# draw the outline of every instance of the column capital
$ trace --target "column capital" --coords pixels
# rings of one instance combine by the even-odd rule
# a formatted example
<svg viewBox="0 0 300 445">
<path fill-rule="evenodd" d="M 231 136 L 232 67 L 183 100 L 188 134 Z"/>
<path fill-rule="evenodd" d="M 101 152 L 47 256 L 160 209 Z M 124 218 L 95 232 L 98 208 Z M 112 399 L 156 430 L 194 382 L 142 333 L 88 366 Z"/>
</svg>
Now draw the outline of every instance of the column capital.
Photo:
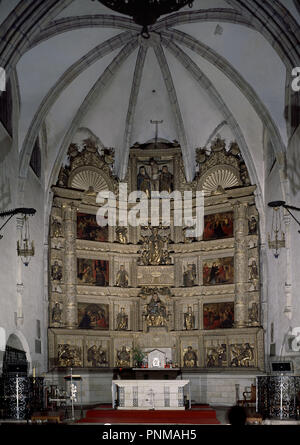
<svg viewBox="0 0 300 445">
<path fill-rule="evenodd" d="M 69 211 L 70 212 L 76 212 L 78 210 L 79 206 L 79 202 L 69 201 L 65 201 L 62 203 L 62 207 L 65 212 Z"/>
<path fill-rule="evenodd" d="M 241 201 L 238 199 L 234 201 L 233 204 L 234 207 L 243 207 L 247 208 L 248 206 L 248 202 L 246 201 Z"/>
</svg>

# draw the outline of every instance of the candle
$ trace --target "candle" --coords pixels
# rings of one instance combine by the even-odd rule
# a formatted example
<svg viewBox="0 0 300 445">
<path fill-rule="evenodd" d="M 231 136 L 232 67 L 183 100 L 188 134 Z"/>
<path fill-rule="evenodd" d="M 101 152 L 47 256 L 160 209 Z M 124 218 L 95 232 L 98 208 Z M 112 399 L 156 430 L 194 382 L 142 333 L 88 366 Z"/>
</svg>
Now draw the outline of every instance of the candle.
<svg viewBox="0 0 300 445">
<path fill-rule="evenodd" d="M 35 367 L 33 367 L 33 368 L 33 374 L 32 374 L 35 379 L 36 373 Z"/>
</svg>

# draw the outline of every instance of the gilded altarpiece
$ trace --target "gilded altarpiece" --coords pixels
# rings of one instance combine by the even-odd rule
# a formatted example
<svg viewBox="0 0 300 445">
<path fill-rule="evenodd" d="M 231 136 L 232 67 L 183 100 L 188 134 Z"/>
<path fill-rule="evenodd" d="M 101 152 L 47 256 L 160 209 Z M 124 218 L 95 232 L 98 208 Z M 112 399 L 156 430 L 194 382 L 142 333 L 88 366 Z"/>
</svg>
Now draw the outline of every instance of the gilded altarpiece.
<svg viewBox="0 0 300 445">
<path fill-rule="evenodd" d="M 174 201 L 170 200 L 171 216 L 169 225 L 160 216 L 155 227 L 147 225 L 123 227 L 117 216 L 116 226 L 98 227 L 96 195 L 99 191 L 108 190 L 118 194 L 120 181 L 111 173 L 114 159 L 112 150 L 101 151 L 89 140 L 81 150 L 74 144 L 70 145 L 67 167 L 62 167 L 57 184 L 52 187 L 53 195 L 49 238 L 49 368 L 94 368 L 133 367 L 135 351 L 171 350 L 168 365 L 189 370 L 255 371 L 264 369 L 263 331 L 261 324 L 259 238 L 259 220 L 254 198 L 255 185 L 251 185 L 245 164 L 236 143 L 226 145 L 224 140 L 217 139 L 212 142 L 210 150 L 199 148 L 196 153 L 197 173 L 192 183 L 186 183 L 181 150 L 177 143 L 137 144 L 131 148 L 126 179 L 128 193 L 137 190 L 144 193 L 148 200 L 152 192 L 161 193 L 161 199 L 157 198 L 158 208 L 166 204 L 164 193 L 204 190 L 204 232 L 202 237 L 185 237 L 188 227 L 174 225 Z M 147 366 L 147 353 L 141 365 Z M 128 204 L 128 211 L 133 208 L 134 204 Z"/>
</svg>

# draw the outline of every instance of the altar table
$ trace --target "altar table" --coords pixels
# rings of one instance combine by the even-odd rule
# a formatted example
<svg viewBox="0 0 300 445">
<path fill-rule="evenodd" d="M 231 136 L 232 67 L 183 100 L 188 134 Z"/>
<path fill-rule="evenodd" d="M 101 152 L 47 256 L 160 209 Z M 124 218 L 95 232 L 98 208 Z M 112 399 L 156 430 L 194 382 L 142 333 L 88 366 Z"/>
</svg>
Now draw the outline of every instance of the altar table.
<svg viewBox="0 0 300 445">
<path fill-rule="evenodd" d="M 185 410 L 185 390 L 189 404 L 189 408 L 191 403 L 190 390 L 190 380 L 112 380 L 112 394 L 113 408 L 115 408 L 118 400 L 118 409 L 131 409 L 148 410 L 152 409 L 163 410 Z"/>
</svg>

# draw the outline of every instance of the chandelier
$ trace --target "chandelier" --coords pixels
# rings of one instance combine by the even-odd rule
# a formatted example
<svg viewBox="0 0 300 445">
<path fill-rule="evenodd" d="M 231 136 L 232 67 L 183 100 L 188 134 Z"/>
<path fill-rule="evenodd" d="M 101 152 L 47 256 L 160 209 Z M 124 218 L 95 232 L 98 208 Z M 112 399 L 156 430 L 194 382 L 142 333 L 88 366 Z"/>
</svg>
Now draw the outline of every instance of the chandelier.
<svg viewBox="0 0 300 445">
<path fill-rule="evenodd" d="M 4 227 L 15 215 L 22 214 L 22 224 L 21 229 L 20 238 L 17 242 L 17 250 L 18 256 L 20 256 L 22 261 L 25 266 L 29 266 L 28 265 L 32 256 L 34 256 L 35 251 L 34 248 L 34 242 L 30 240 L 29 223 L 28 216 L 36 214 L 36 210 L 32 208 L 19 208 L 3 212 L 0 212 L 0 218 L 7 218 L 4 224 L 0 227 L 0 232 Z M 0 241 L 4 236 L 0 234 Z"/>
<path fill-rule="evenodd" d="M 273 249 L 274 257 L 277 258 L 279 257 L 279 249 L 285 247 L 285 235 L 281 228 L 281 221 L 280 208 L 281 206 L 280 201 L 269 202 L 268 204 L 273 210 L 272 220 L 271 235 L 268 232 L 268 243 L 269 249 Z"/>
<path fill-rule="evenodd" d="M 153 25 L 160 16 L 177 11 L 187 5 L 192 8 L 194 0 L 97 0 L 102 4 L 111 9 L 118 12 L 132 17 L 134 22 L 142 27 L 141 35 L 145 38 L 149 38 L 148 26 Z"/>
<path fill-rule="evenodd" d="M 21 239 L 17 241 L 17 250 L 18 256 L 20 256 L 22 261 L 25 266 L 28 266 L 32 256 L 34 256 L 35 251 L 34 246 L 34 242 L 30 240 L 29 222 L 28 215 L 24 213 L 23 218 L 20 238 Z"/>
</svg>

